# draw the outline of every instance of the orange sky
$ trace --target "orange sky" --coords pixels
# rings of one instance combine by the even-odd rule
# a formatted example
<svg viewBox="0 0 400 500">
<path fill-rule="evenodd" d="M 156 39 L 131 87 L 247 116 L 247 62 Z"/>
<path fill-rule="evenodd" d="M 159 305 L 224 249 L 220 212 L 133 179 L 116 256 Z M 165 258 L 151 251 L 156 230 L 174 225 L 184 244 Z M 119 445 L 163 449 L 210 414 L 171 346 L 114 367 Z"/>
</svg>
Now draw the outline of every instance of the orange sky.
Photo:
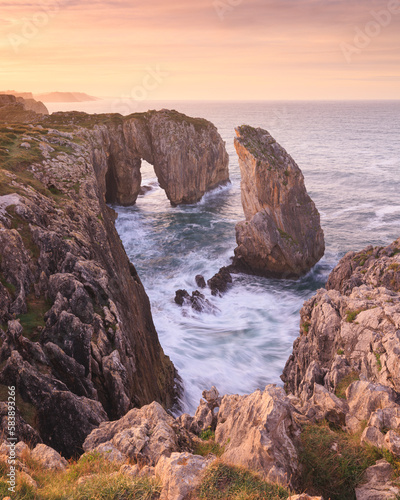
<svg viewBox="0 0 400 500">
<path fill-rule="evenodd" d="M 110 0 L 106 1 L 88 0 L 0 0 L 0 89 L 14 89 L 20 91 L 83 91 L 97 96 L 128 97 L 156 100 L 161 99 L 400 99 L 400 0 L 377 1 L 331 0 L 169 0 Z"/>
</svg>

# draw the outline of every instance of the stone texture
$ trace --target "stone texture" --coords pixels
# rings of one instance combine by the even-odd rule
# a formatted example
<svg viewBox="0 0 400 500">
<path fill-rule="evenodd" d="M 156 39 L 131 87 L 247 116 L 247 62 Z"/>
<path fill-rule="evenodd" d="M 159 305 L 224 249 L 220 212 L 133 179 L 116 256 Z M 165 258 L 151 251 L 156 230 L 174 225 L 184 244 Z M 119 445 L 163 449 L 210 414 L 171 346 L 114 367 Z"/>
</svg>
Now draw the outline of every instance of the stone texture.
<svg viewBox="0 0 400 500">
<path fill-rule="evenodd" d="M 324 238 L 320 223 L 320 216 L 313 202 L 307 193 L 302 172 L 292 158 L 271 136 L 267 131 L 246 126 L 236 128 L 235 148 L 238 154 L 241 173 L 241 184 L 242 204 L 247 221 L 238 223 L 236 227 L 236 238 L 238 246 L 235 250 L 234 266 L 240 270 L 263 276 L 297 278 L 311 269 L 324 254 Z"/>
<path fill-rule="evenodd" d="M 42 467 L 46 469 L 57 470 L 65 470 L 67 466 L 68 462 L 56 451 L 48 446 L 44 444 L 39 444 L 31 451 L 31 458 L 39 462 Z"/>
<path fill-rule="evenodd" d="M 331 391 L 335 391 L 342 380 L 351 374 L 365 380 L 391 388 L 400 393 L 400 373 L 398 369 L 398 357 L 400 350 L 400 338 L 398 334 L 400 326 L 400 296 L 398 292 L 396 274 L 400 268 L 400 256 L 395 250 L 400 247 L 400 240 L 397 241 L 385 248 L 368 248 L 356 254 L 347 255 L 332 272 L 328 281 L 329 290 L 319 289 L 315 296 L 305 302 L 301 311 L 300 334 L 293 347 L 293 353 L 286 364 L 282 378 L 290 392 L 304 398 L 311 396 L 314 381 L 325 386 Z M 306 375 L 311 365 L 316 378 L 312 380 Z M 350 275 L 348 269 L 354 269 Z"/>
<path fill-rule="evenodd" d="M 400 493 L 400 488 L 394 485 L 391 480 L 393 471 L 391 465 L 384 460 L 379 460 L 375 465 L 368 468 L 363 477 L 363 482 L 355 491 L 357 500 L 395 500 Z"/>
<path fill-rule="evenodd" d="M 259 473 L 269 481 L 295 485 L 298 472 L 298 457 L 296 447 L 300 432 L 300 427 L 296 422 L 293 416 L 296 410 L 290 403 L 283 390 L 273 385 L 268 385 L 263 392 L 257 391 L 249 395 L 241 396 L 235 395 L 223 397 L 219 411 L 215 437 L 216 442 L 224 447 L 223 460 L 236 465 L 241 465 Z"/>
<path fill-rule="evenodd" d="M 179 382 L 176 372 L 169 358 L 164 355 L 152 320 L 149 301 L 134 266 L 130 263 L 114 226 L 115 214 L 104 202 L 104 174 L 93 165 L 93 130 L 79 126 L 70 125 L 73 132 L 58 131 L 56 127 L 70 123 L 65 115 L 57 114 L 39 127 L 32 123 L 28 139 L 32 145 L 32 161 L 23 172 L 0 170 L 2 190 L 7 194 L 0 197 L 0 324 L 0 385 L 13 385 L 25 404 L 20 408 L 22 420 L 29 413 L 35 426 L 31 440 L 42 441 L 67 457 L 81 453 L 84 439 L 101 421 L 119 418 L 132 408 L 147 404 L 155 400 L 167 407 L 175 404 Z M 30 324 L 22 317 L 29 311 L 36 311 L 35 325 Z M 38 144 L 47 144 L 49 148 L 38 148 Z M 30 438 L 22 435 L 18 437 L 29 442 Z"/>
<path fill-rule="evenodd" d="M 155 468 L 156 475 L 160 478 L 163 487 L 161 493 L 160 500 L 184 500 L 189 498 L 191 492 L 200 484 L 202 474 L 207 467 L 213 462 L 214 458 L 207 458 L 197 455 L 193 455 L 189 453 L 172 453 L 170 457 L 161 457 Z"/>
<path fill-rule="evenodd" d="M 129 205 L 134 204 L 141 189 L 140 165 L 142 158 L 152 164 L 160 184 L 172 204 L 194 203 L 200 200 L 205 192 L 229 181 L 228 163 L 229 159 L 224 143 L 215 126 L 206 120 L 191 118 L 172 110 L 151 111 L 113 119 L 92 132 L 89 137 L 93 145 L 93 162 L 102 180 L 100 186 L 108 202 Z M 69 115 L 78 120 L 82 120 L 82 114 Z"/>
<path fill-rule="evenodd" d="M 158 403 L 154 402 L 149 405 L 145 406 L 140 409 L 133 409 L 118 421 L 112 422 L 104 422 L 87 437 L 83 445 L 83 449 L 87 452 L 98 449 L 99 446 L 107 445 L 117 449 L 126 457 L 136 459 L 154 466 L 160 457 L 180 450 L 183 438 L 190 439 L 186 435 L 182 436 L 183 431 Z"/>
</svg>

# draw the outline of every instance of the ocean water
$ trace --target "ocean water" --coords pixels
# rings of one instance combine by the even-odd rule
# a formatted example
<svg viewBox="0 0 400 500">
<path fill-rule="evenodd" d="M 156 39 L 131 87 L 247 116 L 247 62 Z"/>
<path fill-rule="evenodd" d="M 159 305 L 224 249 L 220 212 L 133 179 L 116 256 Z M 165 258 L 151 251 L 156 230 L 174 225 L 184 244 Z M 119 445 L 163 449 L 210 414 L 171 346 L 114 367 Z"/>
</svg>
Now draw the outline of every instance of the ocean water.
<svg viewBox="0 0 400 500">
<path fill-rule="evenodd" d="M 143 184 L 153 187 L 131 207 L 114 207 L 119 215 L 116 226 L 130 258 L 137 268 L 151 302 L 153 317 L 163 348 L 173 361 L 184 383 L 183 410 L 193 412 L 198 404 L 202 390 L 215 384 L 221 393 L 249 393 L 270 383 L 281 384 L 280 375 L 299 331 L 299 312 L 303 303 L 325 284 L 330 271 L 347 251 L 361 249 L 369 244 L 384 246 L 400 236 L 400 102 L 316 102 L 158 102 L 126 103 L 125 112 L 167 108 L 208 119 L 217 126 L 229 152 L 231 184 L 208 193 L 199 203 L 189 206 L 171 207 L 150 165 L 144 162 L 142 166 Z M 233 285 L 223 297 L 211 297 L 206 289 L 205 294 L 218 309 L 215 313 L 198 313 L 187 307 L 181 308 L 174 303 L 175 290 L 185 288 L 190 293 L 196 289 L 195 274 L 203 274 L 207 280 L 222 266 L 229 264 L 235 245 L 235 224 L 244 218 L 240 200 L 240 172 L 233 144 L 234 128 L 242 123 L 265 128 L 290 153 L 303 171 L 307 189 L 320 212 L 326 243 L 326 254 L 310 273 L 297 281 L 281 281 L 242 275 L 235 275 Z M 75 109 L 91 112 L 107 112 L 120 110 L 114 100 L 68 105 L 50 104 L 49 111 Z"/>
</svg>

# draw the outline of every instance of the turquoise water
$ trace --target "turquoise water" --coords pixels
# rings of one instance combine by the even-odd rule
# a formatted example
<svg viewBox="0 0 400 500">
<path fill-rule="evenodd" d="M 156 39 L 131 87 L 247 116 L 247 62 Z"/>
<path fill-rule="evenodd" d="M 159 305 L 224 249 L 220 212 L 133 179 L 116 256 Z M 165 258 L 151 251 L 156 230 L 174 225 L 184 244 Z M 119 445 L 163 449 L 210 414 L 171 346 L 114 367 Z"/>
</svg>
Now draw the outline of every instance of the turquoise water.
<svg viewBox="0 0 400 500">
<path fill-rule="evenodd" d="M 207 194 L 197 205 L 172 208 L 160 187 L 150 165 L 142 163 L 143 184 L 152 186 L 152 190 L 139 198 L 136 205 L 128 208 L 116 207 L 119 215 L 116 226 L 130 258 L 137 268 L 150 299 L 155 324 L 165 351 L 172 359 L 184 382 L 183 409 L 192 412 L 197 405 L 203 389 L 215 384 L 222 393 L 248 393 L 269 383 L 281 383 L 279 378 L 299 330 L 299 311 L 304 301 L 325 284 L 328 274 L 346 251 L 360 249 L 369 244 L 383 245 L 400 236 L 400 102 L 279 102 L 245 103 L 143 102 L 138 110 L 172 108 L 190 115 L 207 118 L 215 124 L 226 143 L 230 158 L 230 185 Z M 185 288 L 190 292 L 196 288 L 194 277 L 199 273 L 209 278 L 223 265 L 229 264 L 235 245 L 235 223 L 244 218 L 240 200 L 240 176 L 236 154 L 233 147 L 234 127 L 245 123 L 267 129 L 293 157 L 303 171 L 308 191 L 319 209 L 326 240 L 326 254 L 313 270 L 299 281 L 280 281 L 241 275 L 235 276 L 233 287 L 222 297 L 209 297 L 219 310 L 216 314 L 200 313 L 174 304 L 175 289 Z M 91 112 L 111 112 L 116 104 L 106 101 L 79 104 L 80 109 Z M 52 110 L 61 109 L 60 105 L 52 105 Z"/>
</svg>

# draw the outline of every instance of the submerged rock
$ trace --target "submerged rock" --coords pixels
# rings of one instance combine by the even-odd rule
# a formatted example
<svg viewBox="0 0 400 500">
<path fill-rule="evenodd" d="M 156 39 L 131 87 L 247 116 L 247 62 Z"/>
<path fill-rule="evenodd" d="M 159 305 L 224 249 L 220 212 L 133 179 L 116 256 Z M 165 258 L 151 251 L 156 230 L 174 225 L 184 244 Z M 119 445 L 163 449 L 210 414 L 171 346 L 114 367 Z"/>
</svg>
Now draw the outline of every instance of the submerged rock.
<svg viewBox="0 0 400 500">
<path fill-rule="evenodd" d="M 217 296 L 222 294 L 227 291 L 228 287 L 232 282 L 232 277 L 227 267 L 222 267 L 212 278 L 207 281 L 208 286 L 211 290 L 212 295 Z"/>
<path fill-rule="evenodd" d="M 241 126 L 236 129 L 235 147 L 238 154 L 241 173 L 241 195 L 246 221 L 238 223 L 236 227 L 236 238 L 238 246 L 235 250 L 234 266 L 241 271 L 263 276 L 283 278 L 296 278 L 306 273 L 320 260 L 324 253 L 324 236 L 320 224 L 320 217 L 314 203 L 307 193 L 302 172 L 291 157 L 272 137 L 267 131 L 247 126 Z"/>
</svg>

